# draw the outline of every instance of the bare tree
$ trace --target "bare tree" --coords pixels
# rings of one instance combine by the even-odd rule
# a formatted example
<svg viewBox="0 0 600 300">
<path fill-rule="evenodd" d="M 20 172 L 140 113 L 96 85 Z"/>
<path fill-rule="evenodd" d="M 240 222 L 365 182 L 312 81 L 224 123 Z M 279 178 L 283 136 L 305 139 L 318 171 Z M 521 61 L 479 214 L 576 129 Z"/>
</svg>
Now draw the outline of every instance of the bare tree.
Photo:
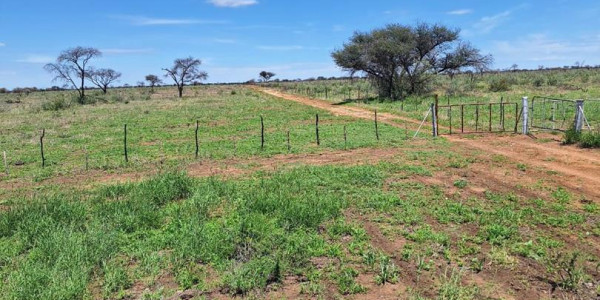
<svg viewBox="0 0 600 300">
<path fill-rule="evenodd" d="M 79 92 L 80 103 L 83 103 L 85 96 L 85 80 L 87 71 L 87 63 L 93 58 L 101 56 L 101 52 L 97 48 L 82 47 L 78 46 L 64 51 L 60 54 L 55 63 L 49 63 L 44 67 L 47 71 L 55 74 L 53 81 L 64 81 L 66 86 L 70 85 Z M 79 79 L 81 84 L 78 86 L 75 81 Z"/>
<path fill-rule="evenodd" d="M 111 69 L 100 69 L 96 70 L 92 68 L 90 68 L 86 75 L 94 85 L 98 86 L 103 92 L 105 94 L 107 93 L 107 89 L 110 84 L 116 81 L 121 77 L 121 73 Z"/>
<path fill-rule="evenodd" d="M 155 75 L 150 74 L 145 76 L 145 80 L 148 81 L 150 87 L 152 92 L 154 91 L 154 87 L 157 85 L 162 83 L 162 81 L 159 77 Z"/>
<path fill-rule="evenodd" d="M 177 86 L 180 99 L 183 95 L 183 89 L 184 85 L 198 80 L 205 80 L 209 75 L 205 72 L 200 70 L 199 68 L 202 63 L 201 60 L 191 57 L 180 59 L 176 59 L 173 66 L 169 69 L 165 68 L 162 70 L 166 71 L 165 77 L 171 77 Z"/>
<path fill-rule="evenodd" d="M 275 73 L 266 71 L 261 71 L 259 74 L 259 75 L 264 82 L 268 82 L 270 79 L 276 75 Z"/>
</svg>

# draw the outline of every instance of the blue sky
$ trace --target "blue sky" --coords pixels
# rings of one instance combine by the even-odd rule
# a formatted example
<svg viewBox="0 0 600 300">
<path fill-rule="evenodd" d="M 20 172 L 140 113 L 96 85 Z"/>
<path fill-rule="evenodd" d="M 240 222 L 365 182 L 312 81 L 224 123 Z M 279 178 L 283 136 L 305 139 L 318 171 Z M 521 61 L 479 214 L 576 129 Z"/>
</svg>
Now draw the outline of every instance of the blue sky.
<svg viewBox="0 0 600 300">
<path fill-rule="evenodd" d="M 515 63 L 522 67 L 573 65 L 577 60 L 593 65 L 600 64 L 600 0 L 495 1 L 455 0 L 336 1 L 328 0 L 187 0 L 169 1 L 147 0 L 105 0 L 101 1 L 43 0 L 0 0 L 0 87 L 34 86 L 47 87 L 52 85 L 52 76 L 43 70 L 43 65 L 54 60 L 62 50 L 79 45 L 99 48 L 105 55 L 92 63 L 98 67 L 109 67 L 124 73 L 120 84 L 134 84 L 148 74 L 163 75 L 161 68 L 170 66 L 175 58 L 193 56 L 203 60 L 203 69 L 209 73 L 208 82 L 228 82 L 245 81 L 256 77 L 261 70 L 274 71 L 279 78 L 287 79 L 343 75 L 330 59 L 330 53 L 347 41 L 355 30 L 366 31 L 390 23 L 413 24 L 419 21 L 434 22 L 462 29 L 461 37 L 495 58 L 494 68 L 505 68 Z"/>
</svg>

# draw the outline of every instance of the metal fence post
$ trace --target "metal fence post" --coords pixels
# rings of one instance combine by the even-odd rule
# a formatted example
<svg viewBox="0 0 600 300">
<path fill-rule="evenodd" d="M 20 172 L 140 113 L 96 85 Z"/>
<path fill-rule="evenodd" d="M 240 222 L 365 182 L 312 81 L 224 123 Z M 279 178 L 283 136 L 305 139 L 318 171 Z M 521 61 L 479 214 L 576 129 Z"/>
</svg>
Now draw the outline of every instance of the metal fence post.
<svg viewBox="0 0 600 300">
<path fill-rule="evenodd" d="M 523 97 L 522 100 L 523 117 L 522 132 L 525 135 L 529 134 L 529 112 L 528 97 Z"/>
<path fill-rule="evenodd" d="M 582 100 L 576 100 L 575 106 L 576 112 L 574 123 L 575 128 L 576 132 L 581 132 L 583 125 L 583 118 L 584 120 L 583 111 L 584 101 Z"/>
</svg>

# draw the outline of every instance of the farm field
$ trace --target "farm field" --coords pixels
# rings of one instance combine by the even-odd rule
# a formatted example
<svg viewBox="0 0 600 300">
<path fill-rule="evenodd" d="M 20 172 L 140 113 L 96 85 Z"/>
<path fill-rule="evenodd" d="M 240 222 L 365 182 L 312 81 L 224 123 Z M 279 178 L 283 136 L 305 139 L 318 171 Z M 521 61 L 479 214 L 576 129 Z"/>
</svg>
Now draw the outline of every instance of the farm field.
<svg viewBox="0 0 600 300">
<path fill-rule="evenodd" d="M 0 147 L 9 153 L 9 175 L 0 175 L 0 295 L 7 299 L 224 299 L 238 297 L 261 299 L 595 299 L 600 295 L 600 180 L 600 156 L 597 151 L 561 145 L 562 136 L 539 132 L 536 139 L 515 134 L 446 136 L 433 140 L 428 125 L 412 140 L 424 111 L 403 114 L 394 103 L 351 103 L 343 105 L 263 87 L 235 86 L 201 86 L 187 88 L 184 99 L 174 99 L 174 88 L 159 88 L 154 94 L 145 89 L 111 90 L 106 98 L 97 94 L 97 103 L 54 110 L 43 103 L 60 103 L 70 96 L 65 93 L 32 93 L 8 104 L 2 97 Z M 42 168 L 39 149 L 39 130 L 45 128 L 46 167 Z M 123 124 L 128 124 L 129 163 L 123 161 Z M 264 117 L 266 142 L 263 151 L 260 146 L 260 116 Z M 195 158 L 194 131 L 199 120 L 199 158 Z M 320 114 L 320 145 L 316 145 L 315 114 Z M 373 109 L 378 109 L 379 141 L 375 134 Z M 290 130 L 291 150 L 286 144 Z M 491 93 L 487 97 L 494 100 L 499 94 Z"/>
<path fill-rule="evenodd" d="M 597 130 L 600 126 L 600 71 L 596 69 L 583 69 L 561 70 L 525 71 L 478 74 L 457 74 L 451 80 L 449 76 L 436 76 L 432 92 L 421 96 L 417 95 L 409 96 L 402 101 L 378 100 L 377 91 L 368 80 L 359 78 L 351 80 L 320 80 L 301 82 L 275 82 L 264 84 L 264 86 L 293 94 L 325 100 L 340 105 L 349 105 L 384 112 L 399 114 L 421 120 L 425 115 L 434 99 L 433 95 L 437 93 L 441 107 L 439 117 L 440 124 L 448 127 L 452 117 L 455 130 L 460 128 L 460 105 L 476 103 L 483 104 L 477 108 L 473 106 L 466 106 L 463 112 L 465 119 L 464 127 L 469 131 L 476 129 L 476 109 L 479 109 L 478 121 L 479 129 L 488 127 L 490 122 L 488 104 L 492 103 L 492 117 L 491 124 L 493 132 L 503 129 L 510 131 L 514 128 L 520 109 L 515 113 L 514 103 L 518 103 L 520 108 L 522 96 L 534 101 L 541 96 L 553 99 L 585 100 L 585 114 L 591 126 Z M 539 123 L 547 123 L 553 115 L 559 127 L 568 128 L 575 113 L 574 105 L 555 103 L 554 112 L 551 103 L 543 104 L 542 99 L 538 99 L 537 111 L 532 112 Z M 501 105 L 498 103 L 505 103 L 503 112 L 505 121 L 501 123 L 500 116 Z M 454 105 L 451 111 L 445 106 Z M 449 132 L 447 127 L 444 132 Z"/>
</svg>

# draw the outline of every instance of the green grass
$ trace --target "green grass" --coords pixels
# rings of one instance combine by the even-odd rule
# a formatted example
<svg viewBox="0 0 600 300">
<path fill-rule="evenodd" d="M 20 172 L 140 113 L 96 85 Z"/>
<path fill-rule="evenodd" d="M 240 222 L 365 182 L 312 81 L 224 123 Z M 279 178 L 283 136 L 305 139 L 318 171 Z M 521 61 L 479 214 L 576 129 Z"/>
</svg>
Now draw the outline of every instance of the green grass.
<svg viewBox="0 0 600 300">
<path fill-rule="evenodd" d="M 269 83 L 268 85 L 288 92 L 322 99 L 344 105 L 354 105 L 382 112 L 397 113 L 421 120 L 429 109 L 429 105 L 434 102 L 434 94 L 439 95 L 439 106 L 479 103 L 484 105 L 478 106 L 465 106 L 462 112 L 460 107 L 440 108 L 438 118 L 441 126 L 450 127 L 450 119 L 454 133 L 459 133 L 464 125 L 464 132 L 481 131 L 488 131 L 491 124 L 492 131 L 501 131 L 513 132 L 517 124 L 515 119 L 520 115 L 522 97 L 529 96 L 531 107 L 535 101 L 535 109 L 529 113 L 534 123 L 539 126 L 553 127 L 564 130 L 568 129 L 575 113 L 574 103 L 552 102 L 543 103 L 541 99 L 533 100 L 537 96 L 564 99 L 586 99 L 585 114 L 592 127 L 596 128 L 600 127 L 600 101 L 596 101 L 600 96 L 600 69 L 574 69 L 572 70 L 546 70 L 542 71 L 491 73 L 472 77 L 468 74 L 456 75 L 453 80 L 448 76 L 437 76 L 433 85 L 434 89 L 430 94 L 409 96 L 402 101 L 390 101 L 386 99 L 378 99 L 376 89 L 365 79 L 343 80 L 322 80 L 303 82 L 291 82 Z M 489 103 L 501 103 L 508 103 L 503 108 L 504 125 L 500 118 L 501 105 L 493 105 L 491 121 L 489 112 L 490 108 Z M 449 134 L 449 129 L 440 128 L 440 132 Z M 499 81 L 503 83 L 503 88 L 496 88 Z M 464 115 L 464 124 L 460 123 L 461 114 Z M 516 112 L 514 103 L 519 103 Z M 521 131 L 518 125 L 517 132 Z"/>
<path fill-rule="evenodd" d="M 109 185 L 85 191 L 48 191 L 32 197 L 11 200 L 11 209 L 0 214 L 0 295 L 7 299 L 64 299 L 136 297 L 133 285 L 148 287 L 148 297 L 171 296 L 175 291 L 170 286 L 207 292 L 216 291 L 230 295 L 250 295 L 276 289 L 291 274 L 308 277 L 300 289 L 306 295 L 322 295 L 325 285 L 334 284 L 339 295 L 369 292 L 369 288 L 356 280 L 361 273 L 369 276 L 373 285 L 393 284 L 409 275 L 390 256 L 373 247 L 361 223 L 345 218 L 344 211 L 354 210 L 369 218 L 377 218 L 382 225 L 393 225 L 387 235 L 391 240 L 406 238 L 406 244 L 398 257 L 416 266 L 419 276 L 440 276 L 439 297 L 446 299 L 469 297 L 478 293 L 478 289 L 462 285 L 456 274 L 442 275 L 434 266 L 445 263 L 453 267 L 467 266 L 472 272 L 482 272 L 489 268 L 514 267 L 521 264 L 521 258 L 530 258 L 548 267 L 547 280 L 560 280 L 565 290 L 578 290 L 589 272 L 580 259 L 573 262 L 556 257 L 573 246 L 555 239 L 564 238 L 572 232 L 593 232 L 594 210 L 580 210 L 565 205 L 565 191 L 557 188 L 544 206 L 511 194 L 486 193 L 484 198 L 448 199 L 437 186 L 427 186 L 405 179 L 403 164 L 382 163 L 374 166 L 335 167 L 331 166 L 305 167 L 270 173 L 261 172 L 247 178 L 226 180 L 214 178 L 192 179 L 178 172 L 168 172 L 139 183 Z M 317 270 L 312 263 L 313 258 L 327 258 L 331 263 Z M 593 261 L 599 259 L 586 252 L 584 257 Z M 416 286 L 421 293 L 430 289 Z M 561 204 L 560 210 L 550 209 Z"/>
<path fill-rule="evenodd" d="M 85 172 L 87 154 L 89 170 L 113 172 L 142 171 L 152 169 L 157 165 L 180 166 L 195 161 L 195 143 L 194 136 L 196 121 L 199 121 L 199 160 L 221 160 L 235 158 L 265 157 L 288 153 L 286 132 L 290 131 L 291 153 L 314 153 L 324 151 L 380 146 L 398 146 L 406 139 L 404 132 L 384 124 L 379 125 L 381 140 L 376 140 L 373 122 L 343 117 L 336 117 L 313 108 L 267 96 L 239 86 L 224 87 L 204 86 L 186 88 L 188 95 L 183 99 L 168 97 L 169 88 L 158 89 L 156 94 L 149 95 L 147 90 L 130 89 L 125 91 L 111 90 L 106 97 L 107 103 L 100 102 L 88 105 L 71 105 L 68 109 L 56 111 L 46 111 L 38 109 L 48 98 L 69 97 L 68 93 L 44 92 L 23 96 L 20 104 L 12 104 L 0 112 L 0 126 L 6 130 L 0 137 L 0 149 L 8 154 L 10 176 L 1 179 L 26 179 L 30 181 L 40 181 L 58 175 L 67 175 Z M 44 148 L 47 168 L 41 168 L 39 138 L 41 129 L 45 129 Z M 129 163 L 125 163 L 123 153 L 123 124 L 128 126 L 128 147 Z M 316 144 L 314 121 L 317 112 L 320 117 L 320 148 Z M 265 148 L 261 150 L 260 116 L 264 116 L 265 130 Z M 348 143 L 344 143 L 343 132 L 344 125 L 348 132 Z M 130 100 L 111 100 L 113 96 Z M 23 166 L 14 166 L 15 162 L 23 162 Z"/>
</svg>

